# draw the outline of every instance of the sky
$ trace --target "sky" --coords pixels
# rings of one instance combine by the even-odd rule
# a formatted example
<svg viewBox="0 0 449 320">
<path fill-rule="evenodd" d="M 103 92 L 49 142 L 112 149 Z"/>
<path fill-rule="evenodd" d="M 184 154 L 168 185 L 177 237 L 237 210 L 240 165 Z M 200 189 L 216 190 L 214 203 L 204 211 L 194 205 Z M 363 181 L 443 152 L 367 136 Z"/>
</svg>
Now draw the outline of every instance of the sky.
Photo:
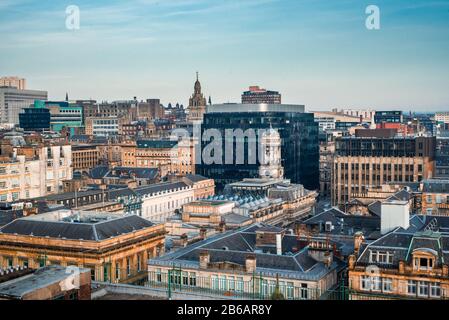
<svg viewBox="0 0 449 320">
<path fill-rule="evenodd" d="M 240 94 L 251 85 L 259 85 L 265 89 L 281 91 L 283 103 L 304 104 L 307 110 L 328 110 L 332 108 L 362 108 L 425 111 L 449 110 L 449 0 L 162 0 L 0 0 L 0 76 L 21 76 L 27 79 L 29 88 L 47 90 L 51 100 L 64 99 L 67 91 L 70 99 L 118 100 L 160 98 L 163 104 L 179 102 L 187 106 L 198 70 L 205 97 L 211 96 L 213 103 L 240 102 Z M 368 16 L 365 11 L 368 5 L 376 5 L 380 10 L 380 30 L 368 30 L 364 24 Z M 74 4 L 80 9 L 80 28 L 72 31 L 66 28 L 66 7 Z"/>
</svg>

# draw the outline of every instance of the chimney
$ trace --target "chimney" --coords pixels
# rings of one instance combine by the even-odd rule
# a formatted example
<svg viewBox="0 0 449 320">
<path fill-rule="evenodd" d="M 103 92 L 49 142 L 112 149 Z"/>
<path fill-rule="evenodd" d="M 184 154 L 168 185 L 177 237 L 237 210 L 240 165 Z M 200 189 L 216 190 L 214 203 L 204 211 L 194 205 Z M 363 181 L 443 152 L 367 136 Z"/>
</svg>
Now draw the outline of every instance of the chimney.
<svg viewBox="0 0 449 320">
<path fill-rule="evenodd" d="M 278 255 L 282 255 L 282 235 L 283 234 L 279 233 L 277 234 L 276 235 L 276 254 Z"/>
<path fill-rule="evenodd" d="M 396 200 L 387 200 L 381 203 L 381 234 L 383 235 L 393 230 L 398 227 L 401 227 L 405 229 L 409 229 L 410 210 L 408 201 Z"/>
<path fill-rule="evenodd" d="M 199 233 L 200 237 L 202 240 L 206 239 L 207 235 L 207 229 L 203 228 L 201 228 Z"/>
<path fill-rule="evenodd" d="M 355 255 L 350 255 L 348 261 L 349 267 L 348 265 L 349 270 L 353 270 L 355 267 L 356 258 Z"/>
<path fill-rule="evenodd" d="M 186 233 L 185 233 L 181 235 L 181 245 L 182 247 L 186 247 L 188 243 L 188 237 Z"/>
<path fill-rule="evenodd" d="M 354 235 L 354 254 L 358 256 L 359 250 L 361 246 L 365 241 L 365 240 L 364 236 L 362 232 L 356 232 Z"/>
<path fill-rule="evenodd" d="M 245 264 L 246 272 L 251 273 L 255 272 L 256 270 L 256 255 L 252 254 L 246 256 Z"/>
<path fill-rule="evenodd" d="M 204 250 L 200 252 L 199 256 L 199 260 L 200 268 L 203 269 L 207 269 L 208 266 L 210 262 L 210 255 L 208 251 L 206 250 Z"/>
</svg>

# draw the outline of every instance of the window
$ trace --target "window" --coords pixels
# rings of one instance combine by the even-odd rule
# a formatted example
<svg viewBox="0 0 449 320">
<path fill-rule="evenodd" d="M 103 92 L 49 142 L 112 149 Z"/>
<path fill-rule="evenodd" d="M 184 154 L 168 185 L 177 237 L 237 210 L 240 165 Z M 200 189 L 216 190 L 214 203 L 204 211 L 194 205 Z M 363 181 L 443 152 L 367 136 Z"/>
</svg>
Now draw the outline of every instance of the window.
<svg viewBox="0 0 449 320">
<path fill-rule="evenodd" d="M 120 264 L 118 263 L 116 263 L 115 267 L 116 271 L 115 269 L 116 273 L 115 276 L 116 280 L 120 280 Z"/>
<path fill-rule="evenodd" d="M 156 280 L 158 283 L 162 282 L 162 277 L 161 270 L 159 267 L 156 271 Z"/>
<path fill-rule="evenodd" d="M 130 276 L 131 274 L 131 264 L 129 256 L 127 259 L 126 257 L 126 261 L 127 267 L 126 265 L 127 271 L 127 275 Z"/>
<path fill-rule="evenodd" d="M 212 275 L 211 278 L 211 285 L 213 290 L 217 290 L 219 289 L 218 280 L 218 276 L 216 275 Z"/>
<path fill-rule="evenodd" d="M 372 277 L 372 290 L 375 291 L 380 291 L 382 290 L 381 285 L 382 285 L 382 281 L 381 278 L 376 276 L 377 277 Z"/>
<path fill-rule="evenodd" d="M 139 255 L 137 255 L 137 271 L 140 272 L 141 270 L 141 258 L 143 258 Z"/>
<path fill-rule="evenodd" d="M 441 288 L 439 283 L 431 283 L 430 286 L 430 296 L 433 297 L 438 297 L 438 299 L 441 295 Z"/>
<path fill-rule="evenodd" d="M 190 272 L 189 285 L 192 286 L 196 286 L 196 273 L 194 272 Z"/>
<path fill-rule="evenodd" d="M 390 278 L 384 278 L 383 281 L 383 292 L 391 292 L 393 291 L 392 284 L 392 279 Z"/>
<path fill-rule="evenodd" d="M 419 281 L 418 284 L 418 296 L 427 297 L 429 294 L 429 286 L 427 282 L 423 281 Z"/>
<path fill-rule="evenodd" d="M 409 280 L 407 284 L 407 294 L 412 295 L 416 295 L 417 291 L 417 284 L 415 280 Z"/>
<path fill-rule="evenodd" d="M 293 299 L 294 297 L 294 286 L 292 282 L 287 282 L 287 299 Z"/>
</svg>

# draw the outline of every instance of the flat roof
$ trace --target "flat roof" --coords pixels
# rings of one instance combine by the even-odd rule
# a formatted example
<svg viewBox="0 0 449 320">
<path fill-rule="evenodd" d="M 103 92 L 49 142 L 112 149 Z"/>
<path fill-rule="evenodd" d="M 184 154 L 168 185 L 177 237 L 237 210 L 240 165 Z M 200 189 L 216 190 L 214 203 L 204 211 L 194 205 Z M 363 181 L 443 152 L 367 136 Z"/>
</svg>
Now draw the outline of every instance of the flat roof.
<svg viewBox="0 0 449 320">
<path fill-rule="evenodd" d="M 72 273 L 65 267 L 52 265 L 39 269 L 31 274 L 8 281 L 0 284 L 0 297 L 6 297 L 21 298 L 27 294 L 36 290 L 47 287 L 55 283 L 58 283 L 68 278 Z M 79 272 L 82 273 L 90 272 L 90 269 L 83 268 L 79 268 Z"/>
<path fill-rule="evenodd" d="M 276 112 L 305 113 L 305 105 L 277 104 L 217 104 L 215 105 L 207 106 L 207 113 L 231 113 L 254 112 Z"/>
</svg>

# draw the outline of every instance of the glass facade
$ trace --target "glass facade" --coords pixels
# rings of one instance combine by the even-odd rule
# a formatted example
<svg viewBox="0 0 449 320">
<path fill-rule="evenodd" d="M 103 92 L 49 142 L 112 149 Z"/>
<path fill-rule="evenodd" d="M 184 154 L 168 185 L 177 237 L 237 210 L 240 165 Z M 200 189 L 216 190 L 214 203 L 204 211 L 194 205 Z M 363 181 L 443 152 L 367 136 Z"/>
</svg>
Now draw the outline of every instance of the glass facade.
<svg viewBox="0 0 449 320">
<path fill-rule="evenodd" d="M 259 129 L 267 130 L 271 127 L 279 132 L 281 139 L 282 164 L 285 178 L 290 179 L 294 183 L 301 183 L 308 189 L 319 189 L 319 158 L 318 125 L 314 120 L 314 114 L 299 112 L 214 112 L 205 114 L 202 129 L 202 137 L 207 129 L 215 129 L 220 131 L 222 139 L 221 147 L 223 160 L 221 164 L 207 164 L 203 161 L 196 166 L 197 173 L 214 179 L 219 191 L 226 184 L 239 181 L 245 178 L 254 178 L 259 177 L 259 158 L 254 164 L 247 160 L 253 156 L 249 151 L 248 144 L 254 142 L 249 138 L 244 138 L 244 159 L 243 164 L 226 164 L 225 157 L 228 150 L 226 146 L 230 145 L 225 133 L 225 129 L 241 129 L 245 132 L 248 128 L 256 131 L 256 155 L 259 151 Z M 212 141 L 201 141 L 201 152 Z M 236 143 L 234 138 L 233 144 L 233 156 L 236 157 Z"/>
<path fill-rule="evenodd" d="M 47 109 L 43 109 L 25 108 L 22 113 L 19 114 L 19 126 L 26 131 L 41 131 L 50 129 L 50 111 Z"/>
</svg>

